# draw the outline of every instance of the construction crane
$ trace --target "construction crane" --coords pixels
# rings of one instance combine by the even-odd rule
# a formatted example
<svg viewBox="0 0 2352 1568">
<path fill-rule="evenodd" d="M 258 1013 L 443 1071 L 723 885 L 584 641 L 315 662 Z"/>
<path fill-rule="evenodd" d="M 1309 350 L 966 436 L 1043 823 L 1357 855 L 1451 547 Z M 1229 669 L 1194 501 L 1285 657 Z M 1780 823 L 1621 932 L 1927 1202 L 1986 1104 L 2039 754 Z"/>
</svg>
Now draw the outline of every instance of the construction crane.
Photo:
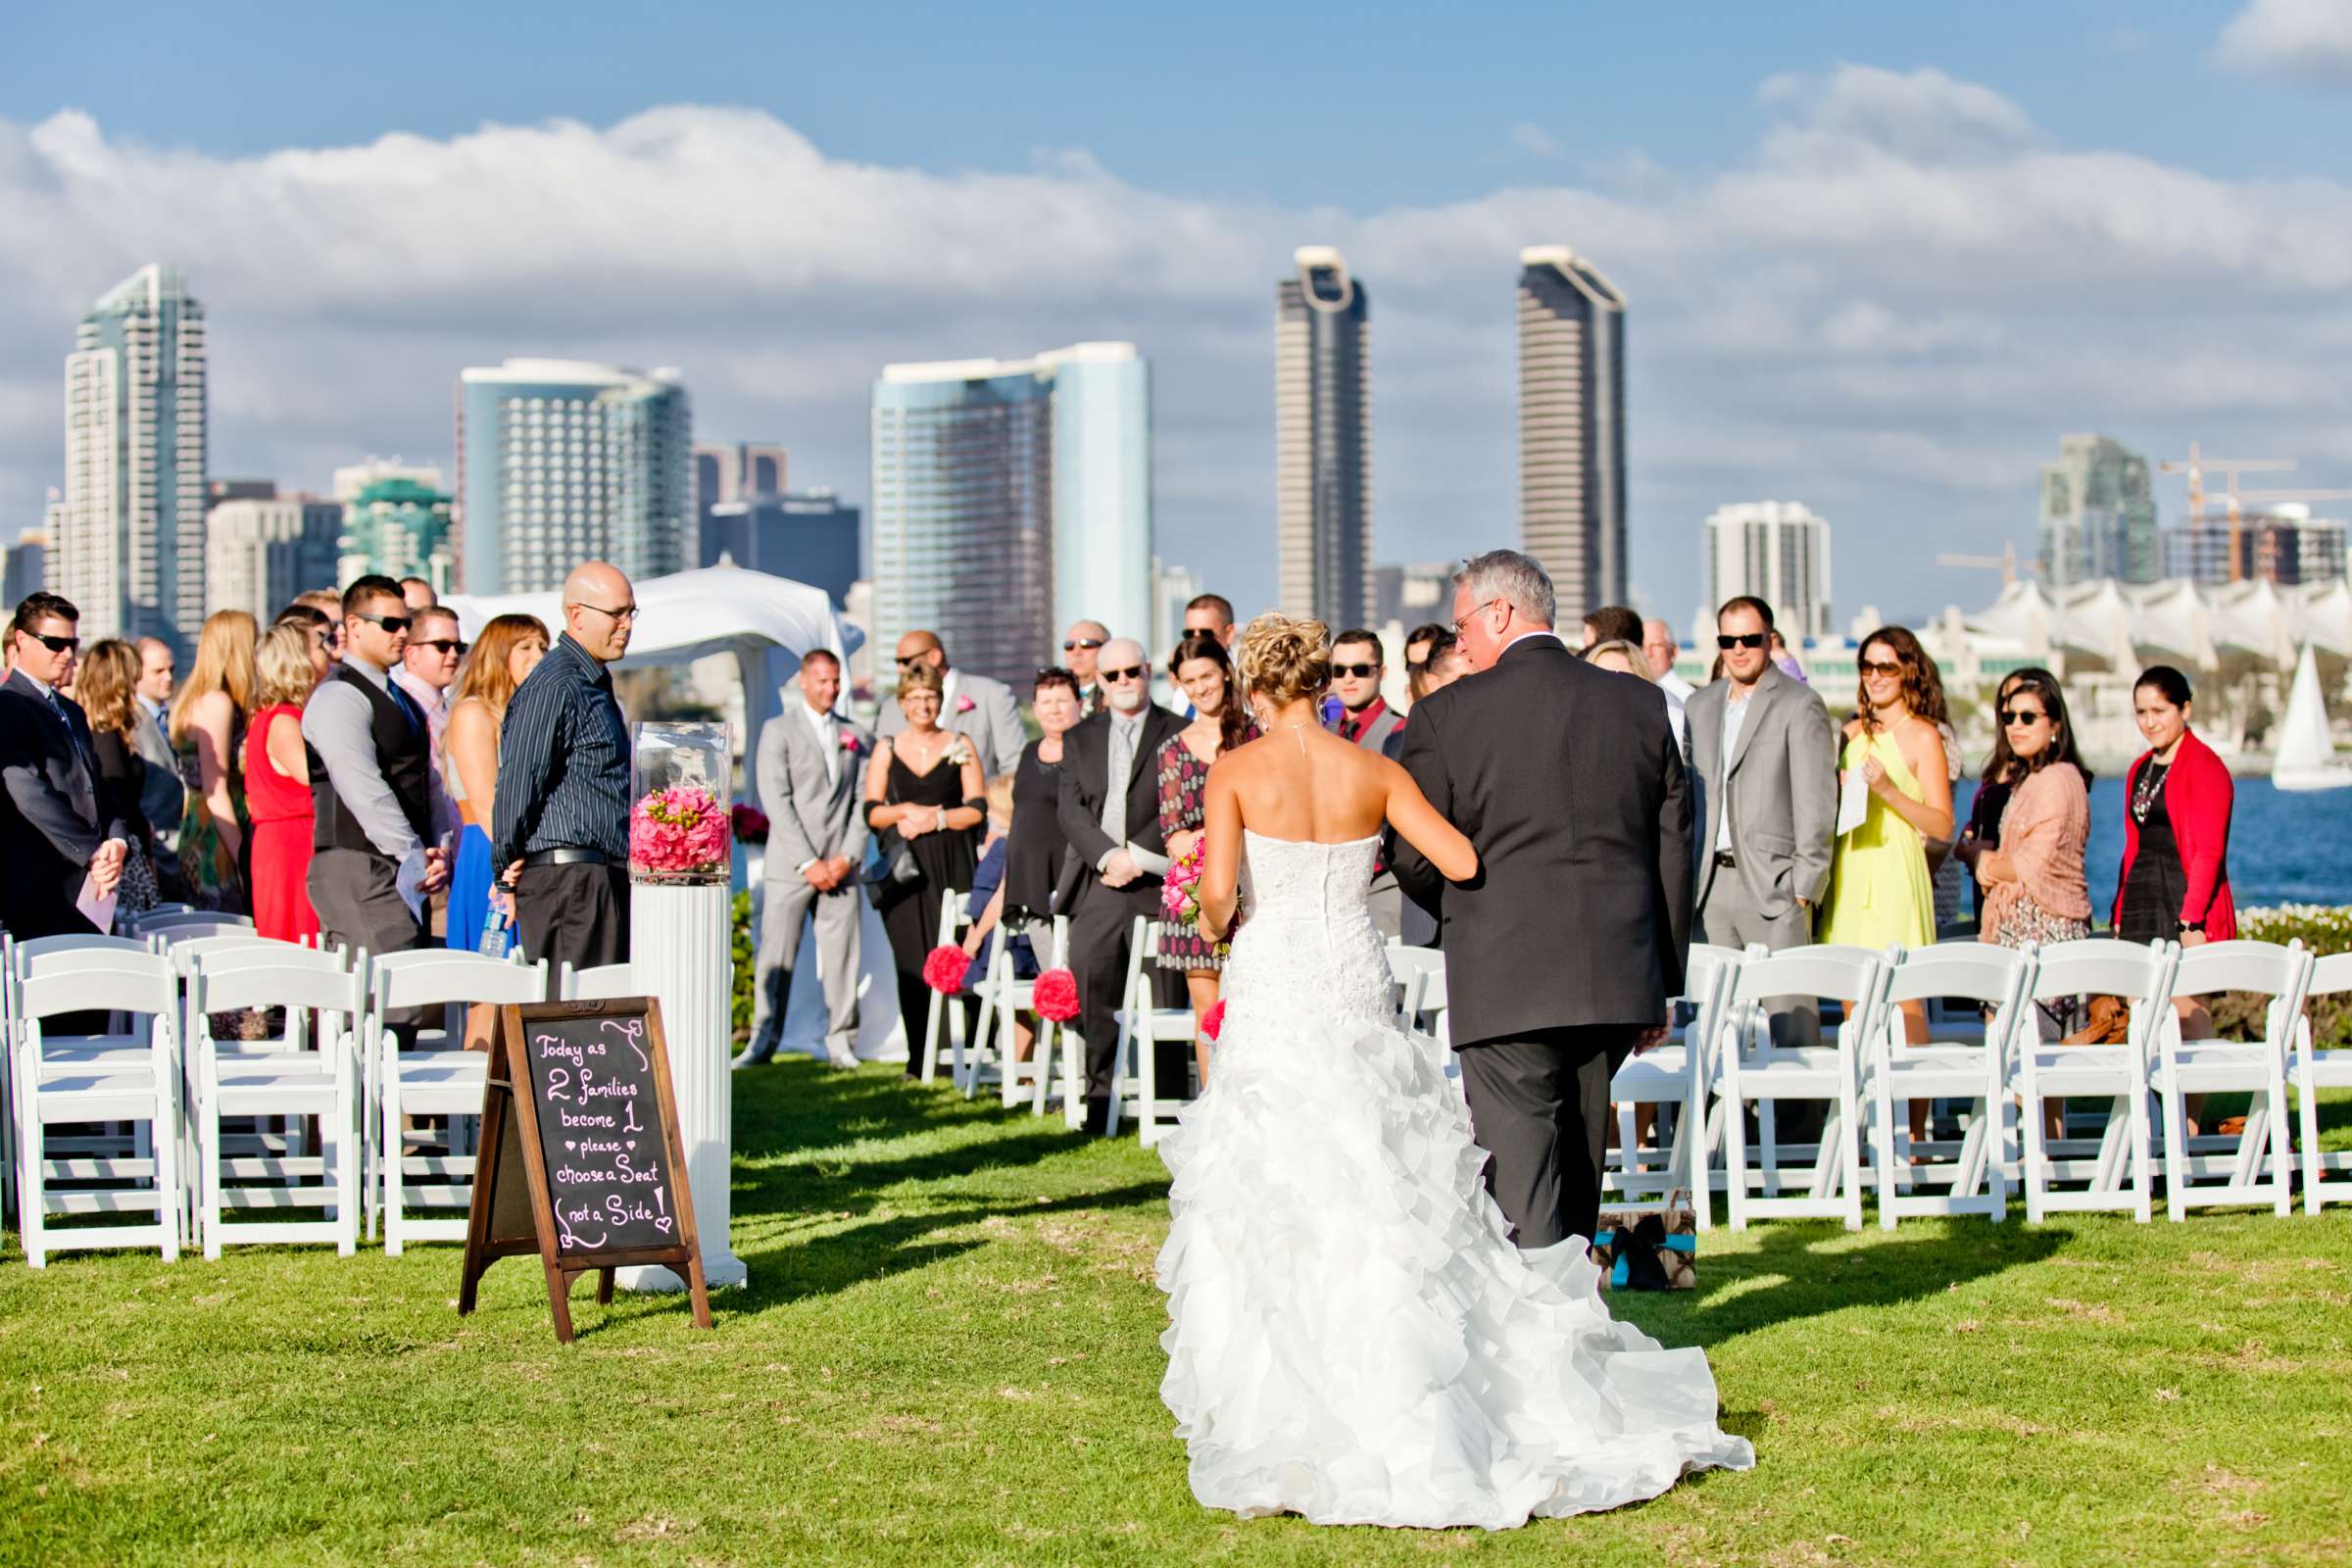
<svg viewBox="0 0 2352 1568">
<path fill-rule="evenodd" d="M 2021 569 L 2029 573 L 2037 573 L 2040 569 L 2038 562 L 2028 562 L 2021 565 L 2014 541 L 2004 544 L 2002 556 L 1996 557 L 1957 554 L 1940 554 L 1935 559 L 1939 566 L 1984 569 L 1998 569 L 2002 571 L 2004 589 L 2014 586 L 2018 581 Z"/>
<path fill-rule="evenodd" d="M 2203 460 L 2197 442 L 2191 442 L 2187 460 L 2166 460 L 2159 465 L 2161 471 L 2186 473 L 2190 523 L 2202 522 L 2206 493 L 2202 481 L 2206 468 L 2226 474 L 2226 490 L 2230 579 L 2233 584 L 2244 578 L 2241 549 L 2243 502 L 2293 503 L 2352 499 L 2352 489 L 2239 491 L 2237 480 L 2240 473 L 2285 471 L 2296 467 L 2294 460 Z"/>
</svg>

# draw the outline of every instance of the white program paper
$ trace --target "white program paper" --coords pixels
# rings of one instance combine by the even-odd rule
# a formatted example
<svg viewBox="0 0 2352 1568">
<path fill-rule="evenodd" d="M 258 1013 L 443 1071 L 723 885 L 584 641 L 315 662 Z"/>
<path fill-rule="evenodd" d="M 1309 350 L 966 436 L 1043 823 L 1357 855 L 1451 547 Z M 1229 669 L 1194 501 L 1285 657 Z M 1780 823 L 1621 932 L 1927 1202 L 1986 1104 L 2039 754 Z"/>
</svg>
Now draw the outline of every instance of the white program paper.
<svg viewBox="0 0 2352 1568">
<path fill-rule="evenodd" d="M 102 934 L 112 933 L 117 901 L 116 895 L 99 895 L 93 878 L 86 875 L 75 902 L 75 909 Z"/>
<path fill-rule="evenodd" d="M 1836 834 L 1841 836 L 1860 826 L 1867 818 L 1870 790 L 1861 767 L 1846 769 L 1842 776 Z"/>
</svg>

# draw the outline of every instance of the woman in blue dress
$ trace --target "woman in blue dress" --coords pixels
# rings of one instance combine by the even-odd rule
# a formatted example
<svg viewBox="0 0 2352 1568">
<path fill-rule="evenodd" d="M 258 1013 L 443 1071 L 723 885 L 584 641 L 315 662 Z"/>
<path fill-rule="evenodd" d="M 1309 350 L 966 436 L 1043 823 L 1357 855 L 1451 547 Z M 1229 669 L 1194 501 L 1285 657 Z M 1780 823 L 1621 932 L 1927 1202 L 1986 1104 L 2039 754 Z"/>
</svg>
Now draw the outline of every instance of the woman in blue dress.
<svg viewBox="0 0 2352 1568">
<path fill-rule="evenodd" d="M 545 626 L 532 615 L 507 614 L 494 617 L 476 638 L 458 681 L 444 744 L 445 782 L 463 822 L 449 892 L 445 941 L 449 948 L 505 957 L 515 942 L 511 896 L 495 890 L 489 830 L 493 820 L 500 733 L 504 712 L 516 687 L 547 652 L 551 642 Z M 493 1008 L 479 1006 L 469 1009 L 466 1033 L 468 1049 L 487 1049 Z"/>
</svg>

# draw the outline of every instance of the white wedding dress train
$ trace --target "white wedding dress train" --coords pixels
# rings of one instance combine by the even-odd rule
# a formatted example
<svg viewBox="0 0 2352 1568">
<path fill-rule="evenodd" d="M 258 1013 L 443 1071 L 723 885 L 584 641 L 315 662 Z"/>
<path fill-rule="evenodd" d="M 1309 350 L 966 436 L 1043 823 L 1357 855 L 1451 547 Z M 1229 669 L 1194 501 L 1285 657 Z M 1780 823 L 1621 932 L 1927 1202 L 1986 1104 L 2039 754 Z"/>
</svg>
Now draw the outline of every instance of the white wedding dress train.
<svg viewBox="0 0 2352 1568">
<path fill-rule="evenodd" d="M 1171 1173 L 1171 1229 L 1157 1263 L 1171 1317 L 1162 1396 L 1190 1448 L 1190 1485 L 1202 1504 L 1250 1516 L 1294 1511 L 1319 1523 L 1496 1529 L 1655 1497 L 1692 1469 L 1753 1466 L 1751 1445 L 1717 1429 L 1717 1392 L 1702 1350 L 1668 1348 L 1609 1315 L 1583 1240 L 1523 1253 L 1481 1182 L 1485 1157 L 1434 1047 L 1398 1028 L 1383 944 L 1364 907 L 1378 840 L 1323 845 L 1248 835 L 1242 872 L 1246 916 L 1223 975 L 1224 1015 L 1207 1091 L 1160 1147 Z"/>
</svg>

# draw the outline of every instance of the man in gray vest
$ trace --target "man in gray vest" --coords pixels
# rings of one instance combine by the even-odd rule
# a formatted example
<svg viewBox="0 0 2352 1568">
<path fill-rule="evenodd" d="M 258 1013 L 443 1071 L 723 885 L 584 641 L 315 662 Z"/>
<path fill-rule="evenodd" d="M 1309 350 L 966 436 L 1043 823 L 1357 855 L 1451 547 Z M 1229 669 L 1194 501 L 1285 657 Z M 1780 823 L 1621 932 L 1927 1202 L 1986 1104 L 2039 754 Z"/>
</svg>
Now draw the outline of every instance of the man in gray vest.
<svg viewBox="0 0 2352 1568">
<path fill-rule="evenodd" d="M 315 814 L 314 853 L 307 887 L 326 946 L 342 945 L 377 956 L 422 945 L 424 900 L 447 883 L 442 850 L 430 844 L 430 743 L 426 716 L 388 674 L 401 663 L 411 623 L 398 583 L 372 573 L 357 579 L 343 595 L 343 659 L 317 687 L 305 708 L 301 729 L 309 750 Z"/>
<path fill-rule="evenodd" d="M 862 897 L 858 872 L 870 837 L 862 806 L 865 763 L 873 757 L 873 735 L 833 710 L 841 686 L 841 662 L 831 651 L 819 648 L 804 654 L 795 692 L 786 691 L 782 710 L 761 727 L 755 773 L 760 802 L 770 821 L 764 858 L 751 1040 L 734 1064 L 747 1067 L 771 1061 L 781 1040 L 795 963 L 805 925 L 813 913 L 820 980 L 828 1013 L 826 1055 L 837 1066 L 855 1066 Z"/>
</svg>

